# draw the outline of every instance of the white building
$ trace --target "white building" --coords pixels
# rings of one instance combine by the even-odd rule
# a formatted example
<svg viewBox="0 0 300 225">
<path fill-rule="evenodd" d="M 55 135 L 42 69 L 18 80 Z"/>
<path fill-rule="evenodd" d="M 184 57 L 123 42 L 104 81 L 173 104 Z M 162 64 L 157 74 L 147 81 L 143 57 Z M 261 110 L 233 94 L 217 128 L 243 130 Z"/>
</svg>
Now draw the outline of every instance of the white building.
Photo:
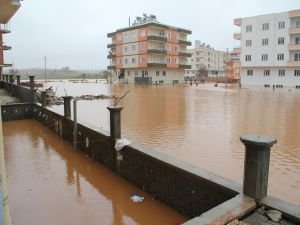
<svg viewBox="0 0 300 225">
<path fill-rule="evenodd" d="M 252 17 L 235 19 L 234 24 L 241 27 L 241 33 L 234 33 L 234 38 L 240 41 L 240 45 L 241 47 L 236 50 L 240 51 L 241 71 L 241 84 L 243 87 L 248 86 L 259 86 L 279 88 L 286 87 L 300 87 L 300 10 L 264 15 Z"/>
<path fill-rule="evenodd" d="M 199 75 L 199 70 L 206 70 L 207 72 L 208 77 L 223 77 L 226 75 L 225 68 L 226 64 L 225 63 L 228 58 L 228 53 L 221 51 L 216 50 L 209 45 L 204 44 L 206 43 L 200 43 L 202 42 L 198 40 L 196 41 L 195 42 L 195 48 L 193 49 L 187 49 L 188 53 L 192 53 L 190 58 L 188 58 L 188 64 L 191 65 L 191 69 L 186 69 L 185 72 L 185 77 L 194 77 L 198 75 Z"/>
</svg>

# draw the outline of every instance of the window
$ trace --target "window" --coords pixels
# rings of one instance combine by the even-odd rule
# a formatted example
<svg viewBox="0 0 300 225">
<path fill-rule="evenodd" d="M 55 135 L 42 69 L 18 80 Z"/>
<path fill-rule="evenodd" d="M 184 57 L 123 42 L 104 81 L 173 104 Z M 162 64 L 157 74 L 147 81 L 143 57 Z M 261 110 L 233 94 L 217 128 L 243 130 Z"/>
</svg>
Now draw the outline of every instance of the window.
<svg viewBox="0 0 300 225">
<path fill-rule="evenodd" d="M 268 54 L 262 54 L 262 59 L 260 60 L 264 61 L 268 61 Z"/>
<path fill-rule="evenodd" d="M 278 29 L 284 29 L 285 27 L 285 21 L 282 21 L 278 22 Z"/>
<path fill-rule="evenodd" d="M 166 76 L 166 71 L 162 71 L 162 75 L 165 76 Z"/>
<path fill-rule="evenodd" d="M 172 37 L 171 32 L 167 32 L 167 38 L 171 38 Z"/>
<path fill-rule="evenodd" d="M 279 70 L 278 73 L 279 76 L 285 76 L 285 70 Z"/>
<path fill-rule="evenodd" d="M 128 64 L 128 59 L 126 57 L 124 60 L 125 65 L 126 64 Z"/>
<path fill-rule="evenodd" d="M 127 46 L 124 46 L 124 52 L 127 52 L 128 48 Z"/>
<path fill-rule="evenodd" d="M 266 38 L 264 39 L 262 39 L 262 45 L 264 46 L 268 45 L 268 39 Z"/>
<path fill-rule="evenodd" d="M 142 76 L 145 77 L 143 76 L 148 76 L 148 71 L 142 71 Z"/>
<path fill-rule="evenodd" d="M 278 40 L 278 45 L 283 45 L 284 43 L 284 37 L 279 37 Z"/>
<path fill-rule="evenodd" d="M 251 61 L 251 55 L 245 55 L 245 61 Z"/>
<path fill-rule="evenodd" d="M 268 30 L 269 30 L 269 23 L 266 23 L 262 24 L 262 30 L 265 30 L 263 31 Z"/>
<path fill-rule="evenodd" d="M 177 52 L 178 52 L 178 46 L 175 45 L 174 47 L 174 51 Z"/>
<path fill-rule="evenodd" d="M 296 21 L 296 28 L 300 28 L 300 21 L 298 21 L 300 20 Z"/>
<path fill-rule="evenodd" d="M 130 76 L 130 71 L 127 71 L 127 76 Z"/>
<path fill-rule="evenodd" d="M 122 41 L 122 34 L 118 34 L 117 37 L 117 41 Z"/>
<path fill-rule="evenodd" d="M 145 63 L 145 57 L 141 57 L 141 63 Z"/>
<path fill-rule="evenodd" d="M 167 45 L 167 51 L 171 51 L 171 45 Z"/>
<path fill-rule="evenodd" d="M 135 76 L 138 76 L 138 71 L 135 71 Z"/>
<path fill-rule="evenodd" d="M 264 76 L 270 76 L 270 70 L 264 70 Z"/>
<path fill-rule="evenodd" d="M 174 64 L 178 64 L 178 59 L 176 58 L 174 58 Z"/>
<path fill-rule="evenodd" d="M 118 53 L 121 53 L 122 52 L 122 48 L 120 47 L 117 48 Z"/>
<path fill-rule="evenodd" d="M 295 53 L 294 57 L 294 61 L 300 61 L 300 53 Z"/>
<path fill-rule="evenodd" d="M 253 70 L 247 70 L 247 76 L 253 76 Z"/>
<path fill-rule="evenodd" d="M 120 59 L 118 59 L 118 64 L 122 64 L 122 60 Z"/>
<path fill-rule="evenodd" d="M 144 50 L 144 44 L 140 44 L 140 49 L 143 50 Z"/>
<path fill-rule="evenodd" d="M 168 57 L 167 59 L 167 63 L 170 64 L 171 62 L 171 58 Z"/>
<path fill-rule="evenodd" d="M 284 60 L 284 54 L 277 54 L 277 60 L 280 61 Z"/>
<path fill-rule="evenodd" d="M 252 40 L 246 40 L 246 47 L 248 47 L 252 46 Z"/>
<path fill-rule="evenodd" d="M 158 71 L 156 71 L 156 76 L 159 76 L 160 74 L 160 72 Z"/>
<path fill-rule="evenodd" d="M 136 45 L 132 45 L 132 51 L 135 51 L 136 49 Z"/>
<path fill-rule="evenodd" d="M 295 70 L 294 72 L 294 76 L 296 76 L 300 77 L 300 70 Z"/>
<path fill-rule="evenodd" d="M 252 32 L 252 25 L 247 25 L 246 28 L 246 32 Z"/>
<path fill-rule="evenodd" d="M 145 30 L 141 30 L 140 35 L 141 37 L 145 37 L 146 33 L 145 34 Z"/>
<path fill-rule="evenodd" d="M 124 40 L 127 40 L 128 38 L 128 34 L 126 33 L 124 33 Z"/>
<path fill-rule="evenodd" d="M 295 44 L 300 44 L 300 37 L 295 37 Z"/>
<path fill-rule="evenodd" d="M 175 36 L 176 40 L 179 40 L 179 34 L 177 32 Z"/>
</svg>

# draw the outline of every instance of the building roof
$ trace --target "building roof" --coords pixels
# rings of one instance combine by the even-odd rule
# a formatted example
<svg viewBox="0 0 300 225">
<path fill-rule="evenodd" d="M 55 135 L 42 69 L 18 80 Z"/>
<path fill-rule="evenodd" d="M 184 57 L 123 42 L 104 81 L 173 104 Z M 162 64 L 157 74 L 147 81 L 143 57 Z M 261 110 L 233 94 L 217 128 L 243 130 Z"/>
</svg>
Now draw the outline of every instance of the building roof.
<svg viewBox="0 0 300 225">
<path fill-rule="evenodd" d="M 192 31 L 185 29 L 172 26 L 171 26 L 157 22 L 158 21 L 151 21 L 140 24 L 134 25 L 133 26 L 119 29 L 116 30 L 116 32 L 112 32 L 107 34 L 107 37 L 111 37 L 116 35 L 117 32 L 124 32 L 137 29 L 151 26 L 163 28 L 165 29 L 176 30 L 176 31 L 188 34 L 191 34 L 192 32 Z"/>
</svg>

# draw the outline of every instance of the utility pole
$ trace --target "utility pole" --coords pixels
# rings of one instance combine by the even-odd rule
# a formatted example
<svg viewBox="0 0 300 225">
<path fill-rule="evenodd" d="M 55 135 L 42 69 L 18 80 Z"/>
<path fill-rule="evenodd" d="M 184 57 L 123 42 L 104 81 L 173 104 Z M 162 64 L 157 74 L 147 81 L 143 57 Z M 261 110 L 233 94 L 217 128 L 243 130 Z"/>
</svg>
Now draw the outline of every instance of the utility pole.
<svg viewBox="0 0 300 225">
<path fill-rule="evenodd" d="M 47 59 L 45 55 L 44 60 L 44 69 L 45 81 L 45 85 L 47 82 Z"/>
</svg>

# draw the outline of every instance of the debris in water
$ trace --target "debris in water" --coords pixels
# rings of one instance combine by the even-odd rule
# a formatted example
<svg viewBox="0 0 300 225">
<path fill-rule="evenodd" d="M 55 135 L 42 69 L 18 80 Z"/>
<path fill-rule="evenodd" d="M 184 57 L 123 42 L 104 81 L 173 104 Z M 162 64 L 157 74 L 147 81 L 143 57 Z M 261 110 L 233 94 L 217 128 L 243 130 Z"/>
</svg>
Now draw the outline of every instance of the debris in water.
<svg viewBox="0 0 300 225">
<path fill-rule="evenodd" d="M 144 197 L 143 196 L 139 196 L 137 193 L 133 193 L 130 198 L 134 203 L 142 202 L 144 199 Z"/>
</svg>

